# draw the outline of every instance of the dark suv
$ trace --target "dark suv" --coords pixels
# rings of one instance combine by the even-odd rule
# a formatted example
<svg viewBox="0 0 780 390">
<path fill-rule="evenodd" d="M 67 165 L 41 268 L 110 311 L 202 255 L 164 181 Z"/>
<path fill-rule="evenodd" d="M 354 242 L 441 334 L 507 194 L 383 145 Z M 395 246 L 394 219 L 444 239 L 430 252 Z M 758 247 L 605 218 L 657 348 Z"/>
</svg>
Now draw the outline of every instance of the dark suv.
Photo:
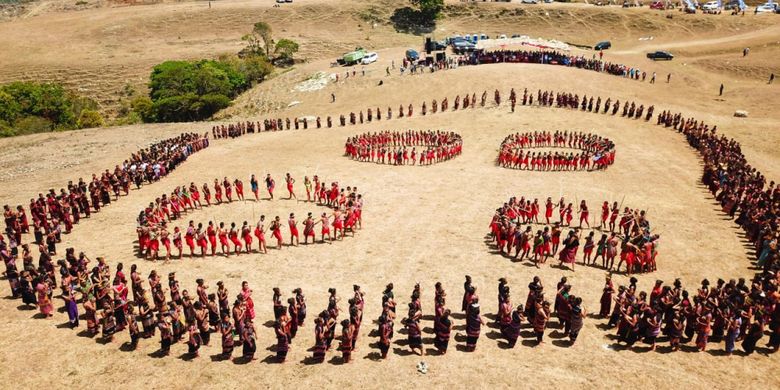
<svg viewBox="0 0 780 390">
<path fill-rule="evenodd" d="M 654 60 L 671 60 L 675 57 L 670 53 L 665 51 L 657 51 L 655 52 L 647 53 L 647 58 Z"/>
<path fill-rule="evenodd" d="M 606 50 L 611 48 L 611 42 L 609 41 L 603 41 L 598 43 L 594 46 L 594 50 Z"/>
</svg>

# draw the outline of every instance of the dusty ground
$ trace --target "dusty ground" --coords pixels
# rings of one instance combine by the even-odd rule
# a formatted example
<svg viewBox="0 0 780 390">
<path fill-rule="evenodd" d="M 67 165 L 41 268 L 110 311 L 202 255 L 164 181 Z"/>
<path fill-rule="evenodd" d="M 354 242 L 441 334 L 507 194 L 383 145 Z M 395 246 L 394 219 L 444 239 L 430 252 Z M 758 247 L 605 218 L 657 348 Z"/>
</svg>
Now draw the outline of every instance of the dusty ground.
<svg viewBox="0 0 780 390">
<path fill-rule="evenodd" d="M 649 289 L 656 278 L 669 282 L 679 276 L 690 289 L 703 278 L 751 276 L 748 251 L 733 224 L 724 218 L 699 182 L 701 161 L 677 133 L 639 121 L 554 109 L 521 107 L 513 114 L 503 107 L 397 120 L 337 129 L 250 135 L 234 141 L 217 141 L 163 181 L 137 191 L 79 225 L 63 244 L 109 259 L 110 263 L 138 264 L 143 276 L 153 269 L 164 274 L 175 269 L 185 288 L 194 289 L 194 279 L 224 280 L 233 294 L 244 279 L 254 287 L 259 322 L 259 360 L 274 353 L 265 349 L 276 343 L 272 329 L 261 325 L 271 317 L 271 287 L 278 286 L 286 293 L 299 286 L 307 293 L 311 315 L 326 307 L 327 288 L 336 287 L 345 300 L 353 283 L 360 284 L 367 293 L 366 320 L 353 364 L 339 366 L 336 358 L 316 367 L 301 364 L 314 340 L 310 321 L 298 334 L 286 364 L 214 362 L 209 357 L 220 352 L 218 341 L 193 362 L 177 358 L 187 349 L 177 344 L 170 358 L 158 359 L 148 356 L 158 349 L 157 339 L 142 341 L 138 352 L 120 352 L 126 333 L 107 346 L 57 326 L 67 321 L 63 313 L 49 320 L 33 319 L 34 311 L 17 310 L 18 301 L 1 299 L 0 342 L 0 383 L 64 387 L 123 383 L 130 387 L 213 388 L 310 386 L 379 387 L 468 385 L 482 387 L 562 387 L 615 388 L 620 386 L 713 388 L 778 386 L 777 356 L 715 357 L 723 345 L 712 345 L 716 353 L 642 353 L 609 349 L 614 342 L 597 319 L 588 319 L 575 348 L 564 348 L 553 333 L 544 347 L 519 345 L 513 350 L 502 350 L 487 327 L 475 353 L 456 351 L 454 338 L 448 356 L 409 357 L 398 332 L 388 361 L 374 362 L 369 320 L 378 317 L 381 288 L 392 280 L 399 303 L 405 305 L 416 280 L 423 284 L 423 314 L 432 314 L 434 282 L 441 281 L 449 293 L 449 307 L 459 306 L 463 274 L 473 275 L 487 313 L 496 312 L 496 279 L 507 276 L 516 302 L 523 302 L 530 279 L 539 274 L 549 290 L 561 276 L 567 276 L 589 311 L 597 310 L 604 271 L 578 265 L 575 271 L 512 262 L 493 253 L 483 240 L 493 210 L 511 195 L 589 200 L 592 206 L 603 200 L 625 200 L 625 206 L 645 208 L 663 241 L 657 273 L 640 277 L 640 288 Z M 293 86 L 317 71 L 329 71 L 330 57 L 313 57 L 311 61 L 245 95 L 221 117 L 261 119 L 253 108 L 271 98 L 281 104 L 301 102 L 278 116 L 333 115 L 361 108 L 415 103 L 459 94 L 515 88 L 566 90 L 656 105 L 656 114 L 667 107 L 718 125 L 719 130 L 740 140 L 749 159 L 772 179 L 780 178 L 779 113 L 765 105 L 777 99 L 777 85 L 766 85 L 765 70 L 778 71 L 770 56 L 777 51 L 777 26 L 757 27 L 737 33 L 715 30 L 706 34 L 680 34 L 672 30 L 650 42 L 636 40 L 642 33 L 619 39 L 608 59 L 636 65 L 659 74 L 656 86 L 580 70 L 530 65 L 492 65 L 414 76 L 383 76 L 392 58 L 398 61 L 406 43 L 417 39 L 391 33 L 378 63 L 365 68 L 368 74 L 315 92 L 293 92 Z M 187 259 L 166 265 L 136 259 L 132 253 L 136 212 L 154 197 L 182 183 L 209 181 L 221 176 L 248 178 L 250 174 L 271 173 L 279 180 L 286 171 L 299 179 L 313 174 L 348 185 L 357 185 L 366 198 L 364 228 L 353 238 L 331 245 L 318 245 L 228 259 Z M 117 163 L 140 145 L 183 131 L 205 131 L 211 123 L 130 126 L 0 140 L 0 204 L 26 204 L 32 195 Z M 502 169 L 494 166 L 498 145 L 510 131 L 579 129 L 615 139 L 618 160 L 605 172 L 540 173 Z M 464 155 L 433 167 L 396 167 L 358 163 L 341 156 L 346 137 L 366 130 L 450 129 L 464 136 Z M 241 221 L 262 213 L 268 216 L 317 211 L 315 206 L 283 200 L 231 205 L 192 213 L 187 219 Z M 231 48 L 225 37 L 125 55 L 140 66 L 173 55 L 187 56 Z M 653 63 L 643 58 L 645 51 L 660 47 L 663 41 L 680 57 L 671 62 Z M 44 50 L 63 50 L 37 43 L 42 69 L 67 61 Z M 106 22 L 142 8 L 116 8 L 90 11 Z M 0 25 L 0 31 L 15 23 L 40 23 L 39 18 L 66 18 L 68 14 L 55 13 Z M 105 47 L 89 38 L 94 32 L 82 31 L 74 46 Z M 166 7 L 202 7 L 201 2 L 145 7 L 164 16 Z M 428 375 L 417 374 L 414 366 L 422 359 L 430 365 Z M 322 30 L 309 28 L 310 34 L 327 40 L 328 22 Z M 751 111 L 748 119 L 732 118 L 735 108 Z M 481 25 L 477 19 L 462 22 L 467 30 Z M 741 48 L 749 44 L 753 50 L 748 58 L 741 57 Z M 723 81 L 727 92 L 719 99 L 716 88 Z M 237 12 L 250 5 L 230 2 Z M 0 61 L 23 63 L 23 58 L 4 58 Z M 7 284 L 0 284 L 0 294 L 8 296 Z M 101 66 L 99 58 L 83 67 Z M 722 14 L 723 28 L 732 20 Z M 456 320 L 457 329 L 462 332 L 463 320 Z M 684 25 L 680 14 L 672 22 Z M 745 74 L 731 75 L 738 66 Z M 663 82 L 670 71 L 672 84 Z M 598 34 L 583 32 L 589 40 Z M 245 16 L 247 25 L 257 18 Z M 338 102 L 329 104 L 331 92 Z"/>
</svg>

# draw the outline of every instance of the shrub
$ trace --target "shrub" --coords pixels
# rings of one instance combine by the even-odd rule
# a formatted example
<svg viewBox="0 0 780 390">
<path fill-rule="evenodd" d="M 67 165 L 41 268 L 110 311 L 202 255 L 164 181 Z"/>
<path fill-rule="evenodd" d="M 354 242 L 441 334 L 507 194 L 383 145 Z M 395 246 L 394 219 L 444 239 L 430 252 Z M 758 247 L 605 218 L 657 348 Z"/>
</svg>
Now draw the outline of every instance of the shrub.
<svg viewBox="0 0 780 390">
<path fill-rule="evenodd" d="M 246 75 L 247 81 L 251 84 L 264 81 L 273 71 L 273 66 L 264 56 L 248 56 L 242 59 L 235 57 L 233 59 L 237 61 L 236 68 Z"/>
<path fill-rule="evenodd" d="M 0 137 L 9 137 L 17 135 L 16 131 L 12 128 L 10 126 L 8 123 L 0 120 Z"/>
<path fill-rule="evenodd" d="M 14 128 L 16 135 L 23 135 L 44 132 L 49 132 L 55 129 L 54 123 L 45 118 L 37 116 L 27 116 L 15 121 Z"/>
<path fill-rule="evenodd" d="M 299 45 L 295 42 L 289 39 L 281 39 L 276 43 L 275 52 L 277 59 L 283 63 L 293 63 L 293 56 L 299 49 Z"/>
<path fill-rule="evenodd" d="M 89 109 L 83 109 L 80 114 L 77 122 L 79 129 L 100 127 L 104 126 L 104 119 L 98 111 Z"/>
<path fill-rule="evenodd" d="M 273 68 L 263 55 L 250 55 L 244 58 L 234 56 L 222 57 L 217 60 L 185 61 L 168 61 L 153 67 L 149 84 L 150 92 L 149 97 L 136 97 L 131 102 L 132 110 L 147 122 L 193 121 L 207 119 L 220 110 L 229 106 L 232 99 L 250 87 L 253 81 L 262 81 L 272 72 Z"/>
<path fill-rule="evenodd" d="M 75 129 L 78 125 L 77 120 L 84 109 L 95 110 L 98 104 L 88 98 L 79 96 L 65 89 L 61 85 L 52 83 L 20 82 L 14 82 L 0 86 L 0 128 L 1 136 L 19 135 L 45 131 Z"/>
<path fill-rule="evenodd" d="M 138 96 L 131 101 L 130 105 L 132 109 L 132 112 L 136 113 L 144 122 L 155 122 L 156 120 L 155 112 L 151 98 L 144 96 Z"/>
</svg>

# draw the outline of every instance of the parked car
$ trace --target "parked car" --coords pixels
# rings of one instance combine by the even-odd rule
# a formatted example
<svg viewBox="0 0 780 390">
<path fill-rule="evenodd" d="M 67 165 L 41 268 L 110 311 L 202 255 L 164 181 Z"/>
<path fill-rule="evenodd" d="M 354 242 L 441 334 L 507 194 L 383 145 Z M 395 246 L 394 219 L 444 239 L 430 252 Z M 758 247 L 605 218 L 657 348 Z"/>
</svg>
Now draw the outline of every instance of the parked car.
<svg viewBox="0 0 780 390">
<path fill-rule="evenodd" d="M 501 34 L 498 38 L 499 39 L 507 39 L 507 36 L 505 34 Z"/>
<path fill-rule="evenodd" d="M 443 41 L 433 41 L 431 42 L 432 48 L 432 50 L 436 51 L 441 50 L 445 50 L 447 46 Z"/>
<path fill-rule="evenodd" d="M 718 2 L 719 1 L 710 1 L 701 6 L 701 9 L 706 12 L 711 12 L 716 11 L 720 8 Z"/>
<path fill-rule="evenodd" d="M 654 60 L 671 60 L 675 57 L 672 54 L 666 51 L 654 51 L 656 52 L 647 53 L 647 58 Z"/>
<path fill-rule="evenodd" d="M 453 48 L 459 43 L 468 42 L 467 40 L 459 36 L 456 36 L 448 39 L 448 44 L 452 46 Z"/>
<path fill-rule="evenodd" d="M 724 8 L 725 10 L 738 9 L 740 8 L 739 0 L 729 0 L 724 3 Z"/>
<path fill-rule="evenodd" d="M 407 49 L 405 55 L 406 53 L 406 58 L 410 61 L 417 61 L 419 58 L 419 53 L 416 51 L 412 49 Z"/>
<path fill-rule="evenodd" d="M 601 41 L 603 42 L 599 42 L 594 46 L 594 50 L 606 50 L 611 48 L 611 42 L 609 41 Z"/>
<path fill-rule="evenodd" d="M 756 7 L 756 13 L 775 13 L 777 9 L 778 5 L 779 4 L 773 3 L 766 3 L 764 4 Z"/>
<path fill-rule="evenodd" d="M 463 53 L 475 50 L 476 49 L 476 45 L 470 42 L 466 41 L 458 41 L 460 42 L 456 42 L 453 46 L 453 50 L 457 53 Z"/>
<path fill-rule="evenodd" d="M 665 2 L 661 1 L 655 1 L 650 5 L 650 9 L 661 10 L 665 10 L 666 8 Z"/>
<path fill-rule="evenodd" d="M 378 59 L 378 54 L 375 52 L 369 52 L 364 56 L 362 60 L 362 64 L 366 65 L 377 61 Z"/>
<path fill-rule="evenodd" d="M 538 2 L 538 0 L 521 0 L 521 3 L 526 4 L 537 4 Z"/>
</svg>

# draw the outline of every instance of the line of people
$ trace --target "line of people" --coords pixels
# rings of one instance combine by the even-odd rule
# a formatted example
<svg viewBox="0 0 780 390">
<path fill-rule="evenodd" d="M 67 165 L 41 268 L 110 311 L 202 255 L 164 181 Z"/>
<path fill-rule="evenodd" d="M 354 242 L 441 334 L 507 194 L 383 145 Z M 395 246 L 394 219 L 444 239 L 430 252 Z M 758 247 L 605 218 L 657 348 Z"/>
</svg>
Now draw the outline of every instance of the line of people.
<svg viewBox="0 0 780 390">
<path fill-rule="evenodd" d="M 24 304 L 37 306 L 43 318 L 54 317 L 54 298 L 62 298 L 71 328 L 78 328 L 82 319 L 86 321 L 88 336 L 101 336 L 105 342 L 112 342 L 116 334 L 127 330 L 130 338 L 127 347 L 135 349 L 140 341 L 160 334 L 160 355 L 167 355 L 175 342 L 184 341 L 190 358 L 197 357 L 202 346 L 210 344 L 212 332 L 221 335 L 222 359 L 230 359 L 235 347 L 242 346 L 242 360 L 252 361 L 257 348 L 258 332 L 254 325 L 255 309 L 252 290 L 245 280 L 231 306 L 229 292 L 223 282 L 217 282 L 217 293 L 210 293 L 208 283 L 197 278 L 194 294 L 182 288 L 174 272 L 168 273 L 167 284 L 154 269 L 147 278 L 148 291 L 136 265 L 131 265 L 129 281 L 125 276 L 123 264 L 118 263 L 112 279 L 111 266 L 100 256 L 93 267 L 91 258 L 68 247 L 64 260 L 54 262 L 43 247 L 37 268 L 28 250 L 23 256 L 24 262 L 20 273 L 5 243 L 0 243 L 0 252 L 6 264 L 6 272 L 13 298 L 21 298 Z M 653 351 L 666 335 L 671 351 L 694 349 L 682 346 L 695 338 L 696 351 L 705 351 L 710 343 L 725 341 L 725 352 L 730 356 L 739 340 L 746 355 L 762 348 L 757 344 L 769 330 L 768 352 L 776 352 L 780 346 L 780 273 L 764 270 L 748 283 L 745 279 L 719 280 L 714 288 L 705 278 L 692 298 L 678 278 L 671 287 L 657 280 L 649 295 L 637 289 L 638 279 L 631 277 L 629 286 L 616 288 L 608 275 L 601 295 L 599 317 L 608 319 L 607 328 L 616 328 L 618 344 L 635 349 L 636 341 L 643 340 Z M 569 336 L 568 346 L 575 343 L 586 317 L 581 298 L 575 297 L 565 276 L 557 283 L 553 308 L 545 297 L 542 281 L 535 276 L 529 287 L 525 306 L 513 304 L 507 279 L 500 278 L 494 328 L 500 330 L 487 336 L 505 340 L 507 347 L 514 348 L 524 326 L 533 328 L 533 345 L 542 343 L 553 313 L 557 315 L 564 337 Z M 313 355 L 306 360 L 321 364 L 337 336 L 337 324 L 341 324 L 340 350 L 343 362 L 349 362 L 359 336 L 365 303 L 365 293 L 355 284 L 346 317 L 339 323 L 340 300 L 334 287 L 328 290 L 328 307 L 315 318 Z M 296 288 L 284 304 L 280 288 L 273 288 L 273 306 L 276 361 L 284 362 L 292 342 L 307 317 L 307 304 L 302 289 Z M 466 352 L 476 348 L 483 326 L 491 326 L 484 319 L 477 289 L 470 276 L 466 276 L 460 318 L 465 320 L 465 334 L 456 335 Z M 436 282 L 433 322 L 434 344 L 438 354 L 446 354 L 456 315 L 446 305 L 447 292 Z M 410 298 L 407 314 L 400 322 L 406 328 L 407 344 L 413 354 L 423 355 L 423 314 L 421 286 L 417 282 Z M 382 293 L 382 313 L 377 320 L 378 330 L 371 334 L 379 339 L 376 345 L 382 358 L 386 358 L 393 339 L 397 305 L 391 282 Z"/>
<path fill-rule="evenodd" d="M 672 128 L 685 136 L 688 143 L 700 153 L 704 163 L 702 182 L 720 204 L 724 213 L 731 217 L 743 230 L 755 249 L 756 265 L 765 270 L 780 270 L 780 253 L 777 248 L 780 237 L 780 184 L 769 180 L 756 168 L 749 163 L 742 151 L 740 143 L 735 140 L 717 132 L 717 126 L 710 127 L 702 121 L 691 118 L 684 118 L 681 113 L 674 114 L 670 111 L 664 111 L 658 116 L 657 124 Z"/>
<path fill-rule="evenodd" d="M 168 226 L 170 222 L 181 219 L 182 214 L 212 206 L 209 185 L 203 184 L 203 202 L 197 186 L 192 182 L 187 191 L 186 186 L 178 186 L 169 194 L 163 194 L 139 213 L 137 230 L 139 256 L 152 260 L 158 260 L 161 248 L 165 248 L 165 261 L 173 256 L 171 245 L 177 250 L 176 258 L 181 258 L 184 245 L 189 248 L 190 257 L 196 257 L 196 247 L 200 249 L 200 257 L 206 256 L 210 245 L 210 255 L 215 256 L 219 248 L 221 255 L 240 254 L 244 250 L 248 253 L 252 252 L 253 236 L 258 240 L 258 253 L 267 253 L 265 215 L 261 216 L 259 221 L 252 227 L 246 220 L 240 227 L 233 221 L 228 229 L 224 222 L 208 221 L 197 225 L 191 220 L 186 228 L 176 226 L 171 233 Z M 321 224 L 321 242 L 344 238 L 347 232 L 354 234 L 356 229 L 362 228 L 363 196 L 357 193 L 357 187 L 341 188 L 337 182 L 332 182 L 329 189 L 315 174 L 312 181 L 305 175 L 304 180 L 307 196 L 306 202 L 313 202 L 333 209 L 333 214 L 323 213 L 317 221 L 311 214 L 302 222 L 305 245 L 310 237 L 315 241 L 315 226 Z M 235 187 L 238 202 L 245 200 L 241 179 L 230 180 L 226 177 L 221 181 L 214 179 L 214 206 L 232 203 L 232 194 Z M 277 215 L 269 224 L 268 230 L 277 241 L 276 249 L 281 249 L 283 245 L 282 230 L 284 225 Z M 290 245 L 298 245 L 300 238 L 297 220 L 292 212 L 287 222 L 290 235 Z M 298 200 L 294 190 L 295 179 L 288 172 L 285 177 L 289 200 Z M 275 181 L 269 173 L 264 180 L 269 197 L 262 199 L 273 200 Z M 250 187 L 256 201 L 260 200 L 258 180 L 254 174 L 250 178 Z"/>
<path fill-rule="evenodd" d="M 83 252 L 77 256 L 72 248 L 68 248 L 65 259 L 52 263 L 50 258 L 41 259 L 38 268 L 27 257 L 20 273 L 12 261 L 7 271 L 13 298 L 21 298 L 25 306 L 36 305 L 45 319 L 55 316 L 54 299 L 62 299 L 71 329 L 79 328 L 83 319 L 86 323 L 86 336 L 100 337 L 103 343 L 112 343 L 117 335 L 127 331 L 130 339 L 122 347 L 134 351 L 142 341 L 159 335 L 160 348 L 153 356 L 168 356 L 174 343 L 183 342 L 187 347 L 185 358 L 198 358 L 201 347 L 210 345 L 212 333 L 219 336 L 222 351 L 215 358 L 221 360 L 231 359 L 235 348 L 242 347 L 240 362 L 254 361 L 260 336 L 254 322 L 256 315 L 252 289 L 245 280 L 234 300 L 223 282 L 218 280 L 215 292 L 204 279 L 196 279 L 193 293 L 182 287 L 174 272 L 169 273 L 166 280 L 154 269 L 144 281 L 136 264 L 131 265 L 128 280 L 122 263 L 118 263 L 113 274 L 106 260 L 98 257 L 95 265 Z M 456 341 L 463 343 L 458 349 L 467 352 L 475 350 L 484 326 L 499 330 L 488 333 L 488 338 L 504 340 L 511 349 L 522 336 L 522 328 L 533 327 L 532 345 L 542 344 L 552 315 L 557 314 L 564 337 L 569 337 L 569 346 L 575 343 L 586 316 L 581 298 L 575 297 L 565 277 L 557 284 L 554 308 L 545 298 L 541 280 L 536 276 L 530 285 L 526 305 L 513 306 L 508 281 L 500 277 L 498 287 L 498 307 L 493 324 L 487 323 L 482 313 L 479 296 L 470 276 L 466 276 L 460 313 L 453 313 L 446 305 L 447 294 L 441 283 L 436 282 L 433 315 L 433 344 L 439 356 L 447 353 L 456 317 L 464 321 L 464 334 L 455 334 Z M 345 312 L 335 288 L 328 289 L 328 306 L 314 318 L 314 346 L 305 362 L 322 363 L 338 338 L 343 362 L 349 362 L 356 349 L 366 304 L 364 291 L 354 284 Z M 299 331 L 306 324 L 308 302 L 301 288 L 292 289 L 292 296 L 285 300 L 280 288 L 272 288 L 274 320 L 271 325 L 276 340 L 273 360 L 283 364 Z M 390 282 L 381 294 L 382 311 L 376 322 L 378 328 L 367 337 L 376 337 L 377 358 L 386 359 L 394 338 L 398 304 Z M 421 286 L 417 283 L 412 291 L 405 317 L 400 320 L 407 336 L 406 343 L 395 341 L 399 345 L 407 345 L 412 353 L 424 356 L 424 321 Z M 0 253 L 7 254 L 7 248 L 0 245 Z"/>
<path fill-rule="evenodd" d="M 5 231 L 10 249 L 14 254 L 18 253 L 18 247 L 22 245 L 23 234 L 33 232 L 35 245 L 45 244 L 50 254 L 57 254 L 56 246 L 61 240 L 61 233 L 70 233 L 82 218 L 87 218 L 102 208 L 119 199 L 120 195 L 127 196 L 133 183 L 137 188 L 159 180 L 175 169 L 191 155 L 209 146 L 209 140 L 207 134 L 183 133 L 183 134 L 157 142 L 134 153 L 120 164 L 115 165 L 113 170 L 107 169 L 103 172 L 94 174 L 89 180 L 68 181 L 67 188 L 61 188 L 58 192 L 51 188 L 45 195 L 40 192 L 36 198 L 31 198 L 29 205 L 29 216 L 22 205 L 12 208 L 8 205 L 4 206 Z"/>
<path fill-rule="evenodd" d="M 252 134 L 261 128 L 261 122 L 243 121 L 237 122 L 226 125 L 225 124 L 212 126 L 211 132 L 213 139 L 219 139 L 236 138 L 248 134 Z"/>
<path fill-rule="evenodd" d="M 620 286 L 616 289 L 610 277 L 606 278 L 600 302 L 599 316 L 609 320 L 605 327 L 616 330 L 617 347 L 641 350 L 636 344 L 643 341 L 652 352 L 658 350 L 658 342 L 669 341 L 668 351 L 691 351 L 704 352 L 714 343 L 724 342 L 725 355 L 733 355 L 736 345 L 740 340 L 744 354 L 748 355 L 761 348 L 758 343 L 769 329 L 770 333 L 767 352 L 776 352 L 780 346 L 780 310 L 779 273 L 767 272 L 758 273 L 750 282 L 742 278 L 729 280 L 719 279 L 713 287 L 707 278 L 702 280 L 699 288 L 692 293 L 685 289 L 680 279 L 676 279 L 672 285 L 665 285 L 663 281 L 657 279 L 648 296 L 647 291 L 638 291 L 638 280 L 632 277 L 628 286 Z M 691 341 L 695 342 L 695 347 L 685 345 Z"/>
<path fill-rule="evenodd" d="M 462 65 L 475 65 L 499 63 L 530 63 L 571 67 L 614 75 L 632 79 L 645 81 L 647 73 L 636 67 L 604 61 L 596 58 L 589 59 L 582 55 L 570 55 L 556 50 L 496 50 L 492 51 L 478 50 L 467 57 Z M 656 82 L 654 73 L 650 83 Z"/>
<path fill-rule="evenodd" d="M 621 264 L 626 263 L 626 273 L 631 274 L 635 272 L 652 272 L 657 270 L 658 245 L 661 235 L 652 233 L 645 211 L 635 210 L 625 207 L 619 223 L 616 224 L 621 206 L 615 201 L 610 209 L 608 201 L 603 202 L 600 224 L 595 228 L 603 232 L 600 239 L 596 242 L 594 230 L 590 231 L 586 237 L 582 237 L 584 226 L 591 230 L 589 209 L 585 200 L 581 200 L 578 208 L 579 222 L 577 226 L 572 225 L 574 211 L 572 202 L 567 204 L 563 198 L 555 205 L 549 197 L 545 203 L 545 226 L 533 232 L 533 224 L 540 225 L 539 216 L 540 207 L 538 199 L 511 197 L 502 207 L 497 209 L 491 221 L 489 237 L 491 245 L 495 244 L 500 254 L 521 261 L 527 257 L 538 267 L 550 257 L 558 256 L 560 268 L 567 264 L 573 271 L 580 244 L 583 246 L 582 264 L 596 266 L 596 261 L 601 257 L 601 267 L 612 272 L 620 272 Z M 560 220 L 549 226 L 555 208 L 559 209 Z M 563 226 L 571 228 L 567 234 L 563 234 Z M 615 269 L 614 262 L 619 253 L 619 261 Z"/>
<path fill-rule="evenodd" d="M 598 170 L 604 169 L 614 163 L 615 153 L 615 144 L 607 138 L 603 138 L 594 134 L 579 132 L 557 131 L 553 132 L 545 131 L 530 132 L 510 134 L 502 141 L 497 162 L 499 166 L 516 169 L 547 171 Z M 560 148 L 579 149 L 580 153 L 543 152 L 538 153 L 525 150 L 534 148 Z"/>
<path fill-rule="evenodd" d="M 463 141 L 459 134 L 453 132 L 439 131 L 414 131 L 410 130 L 405 132 L 394 132 L 388 131 L 372 133 L 366 133 L 348 138 L 345 144 L 345 155 L 354 160 L 365 162 L 372 162 L 380 164 L 403 165 L 416 165 L 419 157 L 419 165 L 430 165 L 451 159 L 461 154 Z M 419 153 L 416 147 L 421 147 Z"/>
</svg>

